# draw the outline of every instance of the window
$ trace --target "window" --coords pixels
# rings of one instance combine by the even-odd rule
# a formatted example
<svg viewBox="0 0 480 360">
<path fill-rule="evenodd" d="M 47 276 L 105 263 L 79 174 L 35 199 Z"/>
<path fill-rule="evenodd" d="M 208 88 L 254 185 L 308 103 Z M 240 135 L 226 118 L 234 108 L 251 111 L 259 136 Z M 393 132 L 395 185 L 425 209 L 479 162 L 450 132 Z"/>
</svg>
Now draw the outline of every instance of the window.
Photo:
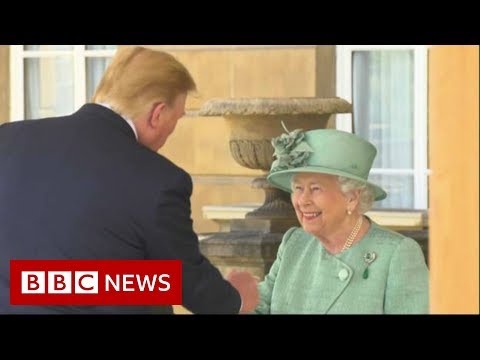
<svg viewBox="0 0 480 360">
<path fill-rule="evenodd" d="M 337 50 L 337 95 L 353 103 L 353 114 L 337 115 L 337 129 L 356 133 L 372 142 L 379 149 L 370 174 L 370 180 L 382 186 L 388 193 L 388 198 L 375 204 L 376 209 L 414 209 L 423 210 L 428 208 L 427 122 L 427 47 L 414 45 L 396 45 L 392 46 L 380 45 L 338 45 Z"/>
<path fill-rule="evenodd" d="M 92 98 L 95 88 L 116 50 L 117 45 L 13 45 L 11 49 L 11 121 L 71 114 Z"/>
</svg>

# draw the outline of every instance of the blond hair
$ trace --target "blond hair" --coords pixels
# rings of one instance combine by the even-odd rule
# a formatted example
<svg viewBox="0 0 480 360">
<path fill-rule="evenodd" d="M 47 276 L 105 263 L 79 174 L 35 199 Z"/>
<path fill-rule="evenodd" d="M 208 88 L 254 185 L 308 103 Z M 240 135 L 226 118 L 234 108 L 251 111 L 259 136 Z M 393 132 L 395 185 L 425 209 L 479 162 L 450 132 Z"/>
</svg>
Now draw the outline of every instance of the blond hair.
<svg viewBox="0 0 480 360">
<path fill-rule="evenodd" d="M 170 54 L 138 46 L 120 48 L 116 53 L 96 89 L 92 101 L 98 103 L 105 103 L 111 106 L 113 110 L 132 119 L 147 111 L 154 102 L 164 102 L 171 105 L 174 99 L 180 94 L 196 90 L 196 85 L 187 68 Z"/>
</svg>

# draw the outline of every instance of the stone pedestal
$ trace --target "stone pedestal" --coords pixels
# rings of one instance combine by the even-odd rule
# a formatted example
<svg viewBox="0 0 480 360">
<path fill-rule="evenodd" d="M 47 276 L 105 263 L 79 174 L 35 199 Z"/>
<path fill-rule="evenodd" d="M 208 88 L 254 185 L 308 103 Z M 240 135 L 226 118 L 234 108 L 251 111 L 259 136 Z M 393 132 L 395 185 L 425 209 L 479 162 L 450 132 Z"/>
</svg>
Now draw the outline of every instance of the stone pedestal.
<svg viewBox="0 0 480 360">
<path fill-rule="evenodd" d="M 233 232 L 202 234 L 200 237 L 200 250 L 210 261 L 216 265 L 223 274 L 228 274 L 232 269 L 241 270 L 245 270 L 250 272 L 261 279 L 267 274 L 276 257 L 277 251 L 282 239 L 283 233 L 269 233 L 253 231 L 233 231 Z"/>
<path fill-rule="evenodd" d="M 299 226 L 298 221 L 288 223 L 284 221 L 249 219 L 247 214 L 257 208 L 259 204 L 237 204 L 225 206 L 203 206 L 203 216 L 218 223 L 220 232 L 200 235 L 200 248 L 203 254 L 208 257 L 225 275 L 233 269 L 249 271 L 262 279 L 269 270 L 276 257 L 278 247 L 286 230 L 292 226 Z M 406 211 L 370 211 L 366 215 L 380 225 L 396 231 L 417 241 L 423 250 L 425 258 L 428 265 L 428 236 L 427 221 L 424 212 Z"/>
</svg>

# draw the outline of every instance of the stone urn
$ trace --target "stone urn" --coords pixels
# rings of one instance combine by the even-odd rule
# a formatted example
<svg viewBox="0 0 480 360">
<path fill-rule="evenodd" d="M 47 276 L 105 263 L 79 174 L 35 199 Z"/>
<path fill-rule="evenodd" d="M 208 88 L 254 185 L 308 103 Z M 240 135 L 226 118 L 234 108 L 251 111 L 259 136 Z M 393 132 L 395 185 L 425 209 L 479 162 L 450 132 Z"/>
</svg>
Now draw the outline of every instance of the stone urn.
<svg viewBox="0 0 480 360">
<path fill-rule="evenodd" d="M 302 98 L 222 98 L 212 99 L 204 103 L 196 115 L 201 116 L 219 116 L 225 119 L 230 129 L 230 135 L 229 142 L 231 155 L 238 164 L 247 168 L 263 170 L 265 174 L 253 180 L 252 187 L 265 190 L 265 200 L 263 205 L 247 214 L 245 219 L 264 220 L 277 224 L 276 228 L 280 231 L 285 230 L 296 223 L 296 219 L 289 194 L 270 185 L 266 180 L 266 176 L 272 164 L 274 151 L 271 140 L 285 132 L 285 128 L 291 131 L 298 129 L 309 130 L 325 128 L 331 116 L 338 113 L 351 113 L 352 105 L 344 99 L 338 98 L 325 98 L 306 97 Z M 266 230 L 274 230 L 270 228 Z"/>
</svg>

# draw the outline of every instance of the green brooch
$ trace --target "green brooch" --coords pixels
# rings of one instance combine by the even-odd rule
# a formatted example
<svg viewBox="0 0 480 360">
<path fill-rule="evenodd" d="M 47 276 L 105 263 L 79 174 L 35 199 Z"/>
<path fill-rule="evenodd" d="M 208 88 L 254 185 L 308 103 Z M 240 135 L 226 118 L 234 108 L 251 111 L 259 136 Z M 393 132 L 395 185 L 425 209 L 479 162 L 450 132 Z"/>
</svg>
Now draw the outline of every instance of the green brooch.
<svg viewBox="0 0 480 360">
<path fill-rule="evenodd" d="M 369 268 L 370 264 L 374 262 L 377 257 L 377 254 L 374 252 L 367 252 L 364 256 L 364 260 L 366 264 L 366 267 L 362 275 L 363 279 L 367 279 L 369 275 Z"/>
</svg>

